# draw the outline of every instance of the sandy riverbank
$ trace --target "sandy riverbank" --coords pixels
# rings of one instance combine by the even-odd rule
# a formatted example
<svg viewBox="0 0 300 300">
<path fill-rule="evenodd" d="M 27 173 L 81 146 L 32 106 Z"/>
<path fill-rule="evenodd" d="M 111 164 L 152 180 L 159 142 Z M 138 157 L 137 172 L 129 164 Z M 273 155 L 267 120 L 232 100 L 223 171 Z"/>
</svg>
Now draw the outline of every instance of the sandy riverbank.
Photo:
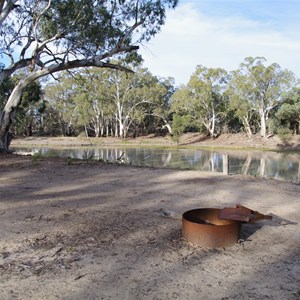
<svg viewBox="0 0 300 300">
<path fill-rule="evenodd" d="M 263 299 L 300 299 L 295 295 L 300 289 L 299 281 L 300 275 L 300 216 L 300 186 L 289 183 L 239 176 L 230 176 L 203 172 L 139 168 L 96 163 L 76 162 L 69 164 L 64 159 L 44 159 L 11 155 L 0 155 L 1 174 L 0 179 L 0 289 L 1 299 Z M 193 208 L 234 206 L 237 202 L 266 214 L 275 214 L 273 221 L 265 220 L 255 224 L 243 225 L 241 236 L 245 241 L 227 249 L 205 249 L 188 244 L 181 236 L 181 221 L 163 217 L 159 211 L 160 207 L 180 214 Z"/>
<path fill-rule="evenodd" d="M 293 136 L 288 144 L 283 144 L 278 136 L 273 136 L 265 140 L 258 134 L 254 135 L 250 138 L 245 134 L 224 134 L 215 139 L 212 139 L 196 133 L 187 133 L 180 137 L 179 147 L 208 147 L 234 149 L 260 149 L 291 150 L 300 150 L 300 135 Z M 157 136 L 149 135 L 144 137 L 132 138 L 127 138 L 123 140 L 116 138 L 107 137 L 101 138 L 69 137 L 31 137 L 17 138 L 13 139 L 11 146 L 61 146 L 87 146 L 96 145 L 109 146 L 113 145 L 152 146 L 156 146 L 177 147 L 177 143 L 172 140 L 170 136 Z"/>
</svg>

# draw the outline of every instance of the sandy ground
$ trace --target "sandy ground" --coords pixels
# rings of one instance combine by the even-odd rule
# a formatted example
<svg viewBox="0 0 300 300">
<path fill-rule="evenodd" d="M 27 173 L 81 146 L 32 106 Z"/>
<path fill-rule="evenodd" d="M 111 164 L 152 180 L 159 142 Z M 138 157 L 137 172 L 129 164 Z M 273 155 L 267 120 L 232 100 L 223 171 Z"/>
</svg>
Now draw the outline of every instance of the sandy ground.
<svg viewBox="0 0 300 300">
<path fill-rule="evenodd" d="M 241 148 L 243 149 L 247 148 L 260 149 L 275 149 L 280 150 L 284 149 L 295 150 L 300 150 L 300 135 L 294 135 L 286 145 L 280 140 L 278 136 L 273 136 L 265 140 L 258 134 L 254 135 L 250 138 L 245 134 L 224 134 L 215 139 L 212 139 L 196 133 L 188 133 L 180 136 L 179 145 L 182 147 L 223 147 L 237 149 Z M 129 138 L 122 140 L 115 138 L 100 138 L 56 137 L 52 138 L 44 137 L 37 137 L 15 138 L 12 142 L 12 146 L 30 146 L 34 145 L 43 146 L 87 146 L 96 145 L 109 146 L 118 144 L 121 145 L 138 145 L 149 146 L 153 145 L 158 146 L 177 146 L 176 142 L 172 140 L 170 136 L 159 136 L 149 135 L 145 137 Z"/>
<path fill-rule="evenodd" d="M 226 176 L 219 173 L 142 168 L 104 164 L 97 162 L 68 162 L 64 159 L 25 157 L 1 154 L 0 162 L 0 299 L 240 299 L 299 299 L 300 281 L 300 185 L 270 180 L 239 176 Z M 264 220 L 254 224 L 242 225 L 241 242 L 229 248 L 207 249 L 194 246 L 184 240 L 181 234 L 181 221 L 163 217 L 159 209 L 171 210 L 180 215 L 184 212 L 193 208 L 234 206 L 237 202 L 262 213 L 275 215 L 273 220 Z"/>
</svg>

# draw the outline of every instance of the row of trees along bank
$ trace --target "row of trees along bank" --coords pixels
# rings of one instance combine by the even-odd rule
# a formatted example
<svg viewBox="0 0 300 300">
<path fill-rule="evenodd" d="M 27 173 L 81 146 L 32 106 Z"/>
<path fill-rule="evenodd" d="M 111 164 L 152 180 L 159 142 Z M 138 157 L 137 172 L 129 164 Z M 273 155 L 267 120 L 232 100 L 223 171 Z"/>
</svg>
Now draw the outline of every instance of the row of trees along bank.
<svg viewBox="0 0 300 300">
<path fill-rule="evenodd" d="M 50 81 L 43 84 L 43 90 L 38 83 L 29 85 L 23 94 L 24 99 L 14 129 L 15 134 L 29 134 L 33 132 L 50 135 L 76 135 L 83 133 L 87 136 L 111 136 L 124 138 L 128 136 L 137 136 L 151 133 L 160 134 L 166 131 L 178 139 L 184 131 L 195 131 L 215 137 L 223 132 L 245 132 L 250 136 L 259 131 L 264 139 L 273 134 L 278 134 L 285 138 L 292 134 L 299 134 L 300 118 L 300 90 L 293 74 L 287 70 L 283 70 L 279 65 L 275 63 L 268 65 L 265 59 L 260 57 L 247 57 L 238 69 L 229 73 L 220 68 L 209 68 L 199 65 L 191 76 L 189 82 L 175 89 L 173 78 L 159 78 L 140 66 L 125 65 L 135 72 L 129 74 L 122 71 L 96 68 L 89 68 L 71 73 L 62 73 L 59 81 Z M 42 91 L 37 93 L 38 87 Z M 118 61 L 113 64 L 118 65 Z"/>
</svg>

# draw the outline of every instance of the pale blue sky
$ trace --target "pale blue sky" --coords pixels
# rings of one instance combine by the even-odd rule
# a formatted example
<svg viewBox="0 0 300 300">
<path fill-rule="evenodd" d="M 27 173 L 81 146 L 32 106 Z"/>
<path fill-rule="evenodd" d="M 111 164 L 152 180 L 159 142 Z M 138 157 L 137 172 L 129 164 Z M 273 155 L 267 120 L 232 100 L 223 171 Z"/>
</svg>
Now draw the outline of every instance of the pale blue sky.
<svg viewBox="0 0 300 300">
<path fill-rule="evenodd" d="M 240 63 L 248 56 L 262 56 L 266 58 L 269 64 L 276 62 L 283 68 L 293 72 L 300 79 L 300 0 L 229 0 L 181 0 L 175 10 L 168 13 L 166 23 L 158 35 L 140 50 L 145 60 L 144 64 L 153 74 L 165 77 L 171 76 L 175 78 L 177 84 L 186 83 L 198 64 L 208 67 L 221 67 L 229 71 L 237 69 Z"/>
</svg>

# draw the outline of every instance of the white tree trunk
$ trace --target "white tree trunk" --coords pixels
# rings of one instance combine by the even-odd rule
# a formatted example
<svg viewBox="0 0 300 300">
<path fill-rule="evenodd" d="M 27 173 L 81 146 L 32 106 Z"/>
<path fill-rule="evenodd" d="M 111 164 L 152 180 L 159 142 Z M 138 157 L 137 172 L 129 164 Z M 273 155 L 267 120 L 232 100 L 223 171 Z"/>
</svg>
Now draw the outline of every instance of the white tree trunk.
<svg viewBox="0 0 300 300">
<path fill-rule="evenodd" d="M 122 121 L 123 120 L 119 120 L 119 134 L 121 139 L 125 138 L 124 137 L 124 129 Z"/>
<path fill-rule="evenodd" d="M 84 125 L 86 138 L 88 138 L 88 132 L 87 125 Z"/>
<path fill-rule="evenodd" d="M 117 116 L 116 115 L 115 129 L 115 137 L 119 137 L 119 133 L 118 120 Z"/>
<path fill-rule="evenodd" d="M 95 137 L 99 138 L 100 134 L 100 130 L 99 126 L 96 125 L 95 128 Z"/>
<path fill-rule="evenodd" d="M 264 110 L 262 109 L 260 109 L 259 114 L 260 112 L 260 116 L 261 130 L 261 135 L 265 140 L 267 137 L 266 121 L 266 114 Z"/>
<path fill-rule="evenodd" d="M 246 133 L 248 136 L 249 137 L 253 136 L 252 135 L 252 133 L 251 126 L 250 126 L 248 118 L 244 117 L 243 120 L 243 122 L 242 122 L 244 126 Z"/>
<path fill-rule="evenodd" d="M 7 149 L 9 148 L 10 142 L 11 140 L 9 130 L 14 118 L 17 108 L 20 104 L 21 102 L 21 98 L 23 90 L 31 81 L 30 79 L 25 78 L 20 81 L 15 87 L 8 100 L 1 114 L 0 123 L 0 148 Z"/>
<path fill-rule="evenodd" d="M 163 128 L 167 128 L 170 135 L 171 133 L 172 135 L 172 129 L 170 124 L 166 122 L 165 121 L 165 126 L 164 124 Z"/>
<path fill-rule="evenodd" d="M 100 135 L 100 116 L 98 115 L 96 115 L 95 122 L 95 135 L 98 139 Z"/>
</svg>

